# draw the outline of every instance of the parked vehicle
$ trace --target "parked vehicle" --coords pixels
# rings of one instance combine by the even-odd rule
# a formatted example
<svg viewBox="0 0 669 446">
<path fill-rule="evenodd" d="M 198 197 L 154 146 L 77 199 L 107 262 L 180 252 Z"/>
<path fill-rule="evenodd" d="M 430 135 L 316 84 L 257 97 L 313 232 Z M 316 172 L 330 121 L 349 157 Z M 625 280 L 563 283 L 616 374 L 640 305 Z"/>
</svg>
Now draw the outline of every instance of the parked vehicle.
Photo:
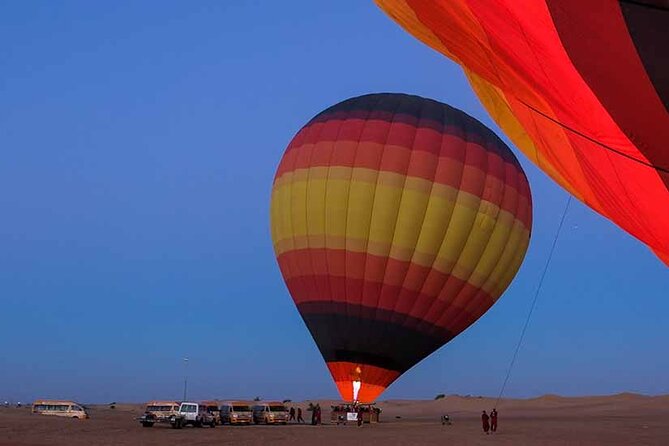
<svg viewBox="0 0 669 446">
<path fill-rule="evenodd" d="M 250 424 L 253 419 L 253 411 L 251 406 L 249 403 L 240 401 L 224 402 L 220 407 L 220 412 L 221 424 L 229 423 L 230 424 Z"/>
<path fill-rule="evenodd" d="M 200 405 L 205 406 L 205 409 L 214 416 L 215 420 L 216 420 L 217 424 L 221 424 L 220 411 L 218 404 L 218 402 L 214 401 L 204 401 L 199 403 Z"/>
<path fill-rule="evenodd" d="M 180 406 L 178 412 L 170 418 L 170 422 L 173 428 L 179 429 L 190 424 L 195 427 L 203 427 L 205 424 L 212 428 L 216 427 L 216 419 L 211 413 L 207 411 L 206 406 L 197 403 L 189 402 L 183 402 Z"/>
<path fill-rule="evenodd" d="M 85 408 L 80 404 L 72 401 L 50 400 L 36 400 L 32 406 L 32 413 L 36 414 L 58 416 L 79 419 L 88 419 L 89 416 Z"/>
<path fill-rule="evenodd" d="M 263 402 L 255 405 L 253 409 L 253 420 L 255 424 L 287 424 L 289 416 L 288 414 L 288 410 L 283 402 Z"/>
<path fill-rule="evenodd" d="M 151 401 L 146 404 L 145 413 L 138 419 L 143 427 L 151 427 L 156 423 L 163 423 L 170 422 L 171 417 L 177 414 L 179 409 L 179 403 L 175 401 Z"/>
</svg>

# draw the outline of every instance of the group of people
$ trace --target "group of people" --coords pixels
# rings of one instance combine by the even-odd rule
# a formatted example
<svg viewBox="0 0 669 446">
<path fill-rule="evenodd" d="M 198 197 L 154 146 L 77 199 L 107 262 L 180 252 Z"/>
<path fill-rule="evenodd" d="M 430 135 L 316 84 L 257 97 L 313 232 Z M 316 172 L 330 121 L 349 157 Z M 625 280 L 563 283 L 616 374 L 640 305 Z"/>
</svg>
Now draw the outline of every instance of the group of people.
<svg viewBox="0 0 669 446">
<path fill-rule="evenodd" d="M 289 410 L 289 421 L 295 421 L 298 423 L 304 423 L 304 420 L 302 414 L 302 410 L 299 406 L 296 411 L 295 407 L 291 407 Z"/>
<path fill-rule="evenodd" d="M 483 430 L 487 436 L 491 432 L 496 432 L 498 423 L 498 413 L 494 407 L 489 416 L 484 409 L 481 416 Z"/>
<path fill-rule="evenodd" d="M 293 421 L 299 423 L 305 423 L 305 420 L 303 418 L 303 413 L 301 408 L 299 406 L 296 410 L 294 407 L 290 407 L 289 412 L 289 421 Z M 310 409 L 312 413 L 311 422 L 312 425 L 317 425 L 321 424 L 321 409 L 319 404 L 317 404 Z"/>
</svg>

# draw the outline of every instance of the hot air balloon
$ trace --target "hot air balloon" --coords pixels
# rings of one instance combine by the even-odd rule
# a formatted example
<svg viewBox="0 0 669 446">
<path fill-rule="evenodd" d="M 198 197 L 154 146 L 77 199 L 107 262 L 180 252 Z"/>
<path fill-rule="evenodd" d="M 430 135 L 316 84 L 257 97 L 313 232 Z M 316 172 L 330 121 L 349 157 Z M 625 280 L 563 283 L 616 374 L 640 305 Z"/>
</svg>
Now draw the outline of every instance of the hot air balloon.
<svg viewBox="0 0 669 446">
<path fill-rule="evenodd" d="M 352 98 L 331 107 L 316 116 L 298 132 L 285 151 L 274 180 L 271 202 L 271 230 L 276 256 L 288 290 L 322 354 L 344 401 L 371 402 L 403 373 L 475 322 L 500 297 L 515 275 L 525 255 L 531 231 L 531 195 L 526 176 L 512 152 L 493 132 L 466 114 L 445 104 L 415 96 L 385 93 Z"/>
<path fill-rule="evenodd" d="M 462 66 L 473 88 L 493 118 L 516 145 L 541 169 L 580 200 L 648 245 L 669 266 L 669 44 L 669 2 L 665 0 L 618 1 L 610 0 L 431 0 L 376 0 L 377 5 L 409 33 Z"/>
</svg>

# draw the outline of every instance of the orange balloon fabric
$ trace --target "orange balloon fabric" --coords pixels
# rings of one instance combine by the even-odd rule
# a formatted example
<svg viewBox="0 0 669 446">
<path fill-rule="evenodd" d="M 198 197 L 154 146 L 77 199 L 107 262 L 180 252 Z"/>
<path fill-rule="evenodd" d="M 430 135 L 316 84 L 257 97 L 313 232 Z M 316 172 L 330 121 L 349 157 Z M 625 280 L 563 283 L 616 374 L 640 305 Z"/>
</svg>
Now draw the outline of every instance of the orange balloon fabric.
<svg viewBox="0 0 669 446">
<path fill-rule="evenodd" d="M 580 200 L 648 245 L 669 266 L 669 63 L 669 2 L 662 0 L 629 1 L 583 0 L 375 0 L 380 8 L 412 35 L 461 65 L 484 106 L 513 142 L 541 169 Z"/>
<path fill-rule="evenodd" d="M 415 96 L 385 93 L 362 96 L 336 104 L 313 118 L 292 140 L 279 165 L 272 190 L 271 226 L 275 252 L 288 290 L 322 354 L 344 401 L 373 402 L 396 378 L 471 325 L 492 306 L 513 279 L 524 258 L 531 232 L 531 195 L 526 176 L 512 152 L 493 132 L 466 114 L 444 104 Z"/>
</svg>

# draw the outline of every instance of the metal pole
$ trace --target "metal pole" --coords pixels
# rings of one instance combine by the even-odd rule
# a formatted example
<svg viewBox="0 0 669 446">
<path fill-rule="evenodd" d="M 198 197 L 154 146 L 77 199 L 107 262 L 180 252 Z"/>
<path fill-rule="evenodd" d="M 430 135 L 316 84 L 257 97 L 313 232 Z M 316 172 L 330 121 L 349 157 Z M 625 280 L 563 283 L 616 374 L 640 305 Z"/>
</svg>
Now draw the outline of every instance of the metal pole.
<svg viewBox="0 0 669 446">
<path fill-rule="evenodd" d="M 184 364 L 184 382 L 183 401 L 187 401 L 187 383 L 188 375 L 187 370 L 188 362 L 188 358 L 183 358 Z"/>
</svg>

